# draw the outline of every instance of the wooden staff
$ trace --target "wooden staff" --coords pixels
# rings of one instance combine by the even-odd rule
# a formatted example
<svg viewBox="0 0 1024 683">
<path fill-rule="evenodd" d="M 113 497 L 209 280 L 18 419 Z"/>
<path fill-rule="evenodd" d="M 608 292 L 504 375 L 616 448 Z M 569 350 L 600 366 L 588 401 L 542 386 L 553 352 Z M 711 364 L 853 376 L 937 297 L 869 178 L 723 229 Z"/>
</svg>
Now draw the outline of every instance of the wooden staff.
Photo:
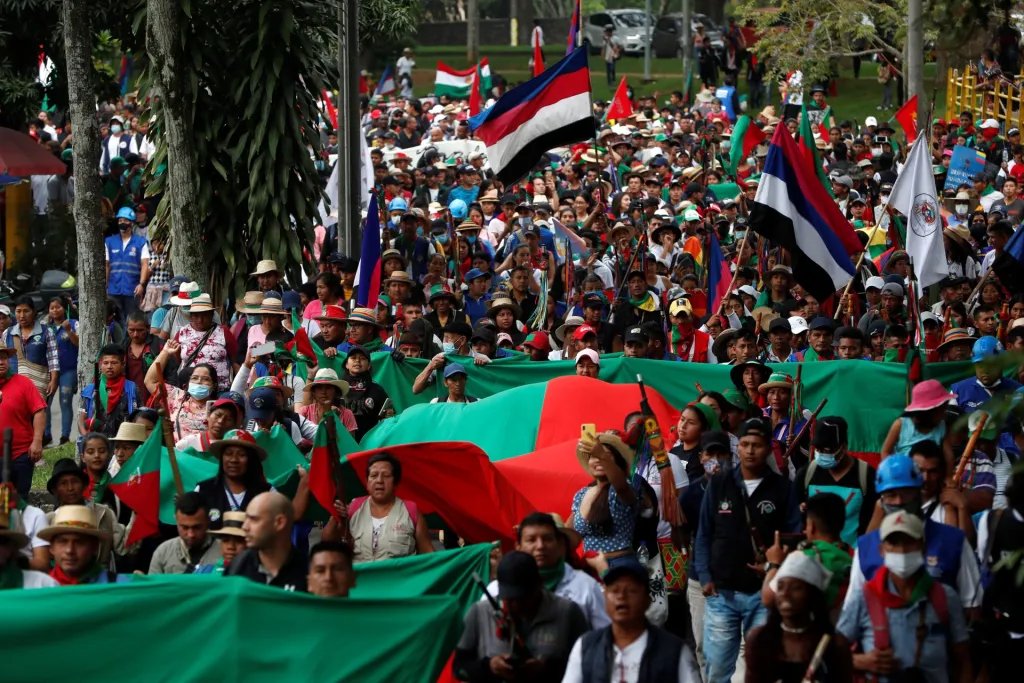
<svg viewBox="0 0 1024 683">
<path fill-rule="evenodd" d="M 974 453 L 975 447 L 989 418 L 989 413 L 981 411 L 981 416 L 970 437 L 961 456 L 955 472 L 949 484 L 954 487 L 961 488 L 961 481 L 968 462 Z"/>
<path fill-rule="evenodd" d="M 783 460 L 788 460 L 798 446 L 799 442 L 828 402 L 828 398 L 824 398 L 817 407 L 810 417 L 802 427 L 793 441 L 788 447 L 783 456 Z"/>
<path fill-rule="evenodd" d="M 185 493 L 180 471 L 177 463 L 168 401 L 162 365 L 158 362 L 154 362 L 158 382 L 157 399 L 159 403 L 158 412 L 161 418 L 163 440 L 166 447 L 174 481 L 176 491 L 179 496 Z"/>
<path fill-rule="evenodd" d="M 828 634 L 823 634 L 815 650 L 801 683 L 813 683 L 815 680 L 815 675 L 823 660 L 827 648 L 832 637 Z"/>
<path fill-rule="evenodd" d="M 834 314 L 834 319 L 838 321 L 843 309 L 843 300 L 848 296 L 853 283 L 859 274 L 865 257 L 879 227 L 879 221 L 876 221 L 868 238 L 867 243 L 861 252 L 855 265 L 855 272 L 848 282 L 844 289 L 838 305 Z M 891 200 L 891 195 L 887 201 L 880 214 L 884 214 L 888 207 Z"/>
<path fill-rule="evenodd" d="M 799 390 L 801 386 L 802 378 L 802 372 L 803 364 L 798 364 L 796 375 L 791 393 L 791 399 L 789 429 L 790 434 L 787 443 L 787 447 L 793 444 L 794 438 L 793 429 L 800 413 L 799 398 Z"/>
</svg>

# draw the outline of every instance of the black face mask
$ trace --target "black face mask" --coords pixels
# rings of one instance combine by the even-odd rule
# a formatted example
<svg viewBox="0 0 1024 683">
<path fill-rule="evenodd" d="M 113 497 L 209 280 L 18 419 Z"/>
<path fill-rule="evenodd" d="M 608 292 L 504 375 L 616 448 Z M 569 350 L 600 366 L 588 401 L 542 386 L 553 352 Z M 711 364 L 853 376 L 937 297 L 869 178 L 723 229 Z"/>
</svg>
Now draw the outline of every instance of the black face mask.
<svg viewBox="0 0 1024 683">
<path fill-rule="evenodd" d="M 881 504 L 886 515 L 896 512 L 902 511 L 916 516 L 923 519 L 923 511 L 920 499 L 918 499 L 899 505 L 889 505 L 883 502 Z"/>
</svg>

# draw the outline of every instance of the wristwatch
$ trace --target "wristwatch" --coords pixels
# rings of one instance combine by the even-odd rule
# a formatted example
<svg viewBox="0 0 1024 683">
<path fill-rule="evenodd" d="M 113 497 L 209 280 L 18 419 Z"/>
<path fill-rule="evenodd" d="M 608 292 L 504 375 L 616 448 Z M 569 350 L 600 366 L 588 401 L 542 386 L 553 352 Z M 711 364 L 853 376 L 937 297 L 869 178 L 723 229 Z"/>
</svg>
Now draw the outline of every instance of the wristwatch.
<svg viewBox="0 0 1024 683">
<path fill-rule="evenodd" d="M 781 564 L 768 561 L 765 565 L 765 573 L 774 569 L 778 570 L 781 566 Z"/>
</svg>

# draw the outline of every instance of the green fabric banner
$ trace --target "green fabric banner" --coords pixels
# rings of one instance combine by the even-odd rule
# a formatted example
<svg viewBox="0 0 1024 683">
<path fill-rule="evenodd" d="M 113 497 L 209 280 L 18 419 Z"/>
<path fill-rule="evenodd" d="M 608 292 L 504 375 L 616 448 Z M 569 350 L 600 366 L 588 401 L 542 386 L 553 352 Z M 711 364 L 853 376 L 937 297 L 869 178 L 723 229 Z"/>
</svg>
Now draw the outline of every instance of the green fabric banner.
<svg viewBox="0 0 1024 683">
<path fill-rule="evenodd" d="M 558 376 L 574 374 L 573 361 L 532 362 L 521 356 L 478 366 L 467 358 L 454 358 L 468 370 L 467 394 L 481 399 L 518 387 L 518 392 L 511 392 L 501 407 L 488 402 L 478 408 L 473 404 L 452 412 L 452 420 L 437 419 L 437 411 L 424 411 L 417 417 L 425 422 L 414 427 L 415 412 L 384 421 L 364 437 L 360 450 L 391 444 L 421 441 L 468 440 L 478 444 L 493 459 L 503 452 L 506 457 L 531 451 L 518 449 L 536 433 L 535 411 L 539 412 L 543 395 L 528 390 L 524 385 L 540 384 Z M 812 411 L 824 397 L 829 399 L 822 413 L 843 415 L 850 424 L 849 449 L 860 452 L 878 452 L 889 426 L 905 407 L 906 379 L 904 364 L 861 361 L 804 362 L 802 372 L 804 407 Z M 657 390 L 677 409 L 697 397 L 696 383 L 708 390 L 722 391 L 732 385 L 729 376 L 731 366 L 632 359 L 614 353 L 602 357 L 600 379 L 615 383 L 633 383 L 641 373 L 647 385 Z M 426 403 L 438 393 L 433 386 L 417 396 L 411 390 L 413 379 L 426 366 L 426 359 L 406 359 L 398 364 L 387 354 L 373 354 L 374 378 L 388 393 L 399 412 L 419 403 Z M 924 366 L 924 379 L 935 378 L 947 386 L 973 374 L 970 362 L 929 363 Z M 795 376 L 798 363 L 772 364 L 773 369 Z M 492 429 L 500 424 L 518 427 L 514 429 Z"/>
<path fill-rule="evenodd" d="M 5 683 L 29 682 L 47 678 L 54 665 L 55 647 L 77 680 L 108 680 L 243 681 L 247 683 L 295 681 L 415 681 L 434 683 L 461 633 L 463 606 L 455 595 L 431 595 L 393 599 L 326 599 L 288 592 L 236 577 L 178 576 L 134 583 L 4 591 L 4 618 L 0 624 L 0 637 L 12 655 L 4 658 Z"/>
</svg>

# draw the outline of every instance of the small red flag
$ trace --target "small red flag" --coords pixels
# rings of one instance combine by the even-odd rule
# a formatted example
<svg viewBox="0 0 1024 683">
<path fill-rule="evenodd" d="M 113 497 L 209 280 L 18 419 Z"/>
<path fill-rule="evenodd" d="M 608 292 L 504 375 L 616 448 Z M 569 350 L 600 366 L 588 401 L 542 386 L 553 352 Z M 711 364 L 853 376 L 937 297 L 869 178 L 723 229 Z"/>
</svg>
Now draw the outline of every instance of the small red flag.
<svg viewBox="0 0 1024 683">
<path fill-rule="evenodd" d="M 918 131 L 917 118 L 918 96 L 914 95 L 895 113 L 894 117 L 899 123 L 903 129 L 905 134 L 908 146 L 912 144 L 916 138 Z"/>
<path fill-rule="evenodd" d="M 338 122 L 337 111 L 333 103 L 331 93 L 325 89 L 322 92 L 322 96 L 326 111 L 327 114 L 333 129 L 337 130 L 338 126 Z"/>
<path fill-rule="evenodd" d="M 469 99 L 469 112 L 470 116 L 474 116 L 479 113 L 482 107 L 480 89 L 480 70 L 478 64 L 474 70 Z"/>
<path fill-rule="evenodd" d="M 539 32 L 535 29 L 531 36 L 533 60 L 532 58 L 533 66 L 532 75 L 535 77 L 540 75 L 544 71 L 543 54 Z"/>
<path fill-rule="evenodd" d="M 606 115 L 607 119 L 612 120 L 621 120 L 633 115 L 633 107 L 627 93 L 627 86 L 626 77 L 623 77 L 620 82 L 617 88 L 611 103 L 608 108 Z"/>
</svg>

